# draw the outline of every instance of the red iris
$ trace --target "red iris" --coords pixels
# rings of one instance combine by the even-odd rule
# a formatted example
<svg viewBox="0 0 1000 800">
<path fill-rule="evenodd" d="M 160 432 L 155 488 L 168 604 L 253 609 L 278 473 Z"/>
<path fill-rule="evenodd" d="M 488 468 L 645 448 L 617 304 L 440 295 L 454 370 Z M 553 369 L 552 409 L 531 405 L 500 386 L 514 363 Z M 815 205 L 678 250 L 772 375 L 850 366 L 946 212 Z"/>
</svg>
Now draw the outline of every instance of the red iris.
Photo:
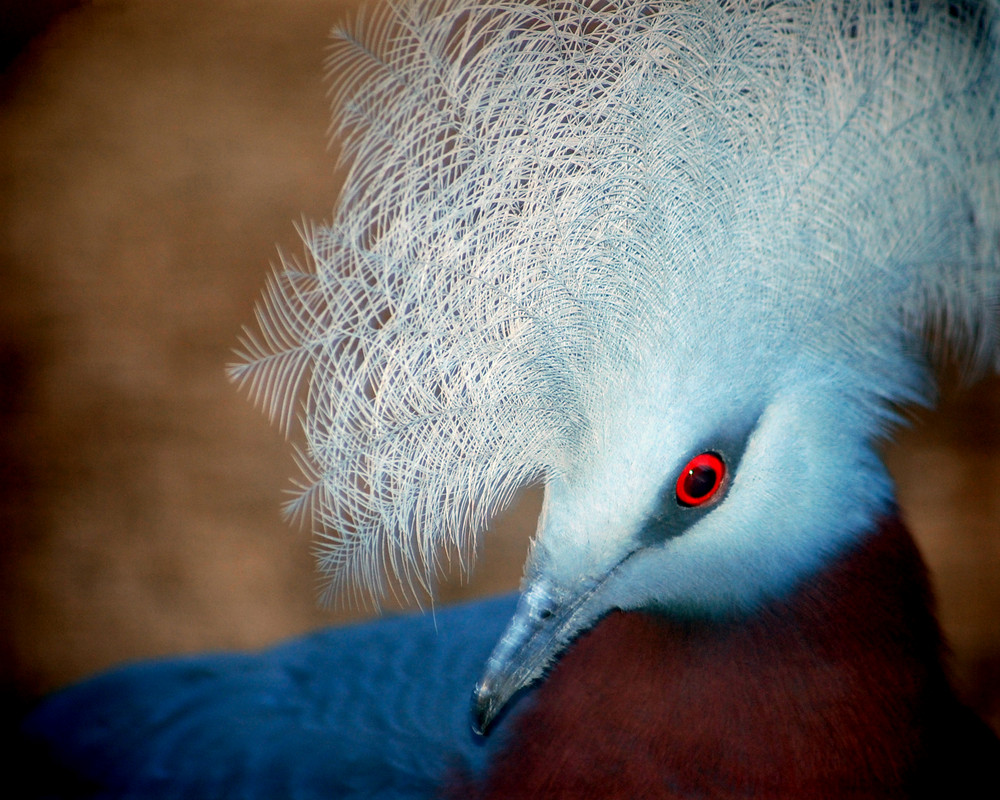
<svg viewBox="0 0 1000 800">
<path fill-rule="evenodd" d="M 721 457 L 713 452 L 706 452 L 692 458 L 681 471 L 676 484 L 677 501 L 682 505 L 692 507 L 703 505 L 715 496 L 722 485 L 725 474 L 725 465 Z"/>
</svg>

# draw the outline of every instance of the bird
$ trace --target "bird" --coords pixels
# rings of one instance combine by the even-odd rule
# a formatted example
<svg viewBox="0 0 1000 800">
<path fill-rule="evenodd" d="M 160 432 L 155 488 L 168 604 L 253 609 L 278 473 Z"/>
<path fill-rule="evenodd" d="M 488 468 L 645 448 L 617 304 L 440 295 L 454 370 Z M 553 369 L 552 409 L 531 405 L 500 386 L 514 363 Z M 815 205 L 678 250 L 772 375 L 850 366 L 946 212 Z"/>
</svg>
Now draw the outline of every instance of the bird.
<svg viewBox="0 0 1000 800">
<path fill-rule="evenodd" d="M 423 596 L 453 560 L 471 569 L 480 535 L 525 484 L 544 486 L 543 507 L 517 595 L 318 632 L 258 653 L 200 655 L 128 665 L 53 694 L 29 715 L 22 728 L 50 783 L 42 794 L 104 797 L 825 798 L 995 797 L 1000 789 L 1000 742 L 955 696 L 925 565 L 904 523 L 880 450 L 914 407 L 934 404 L 937 367 L 953 359 L 973 378 L 1000 368 L 1000 3 L 909 0 L 549 0 L 424 0 L 373 13 L 337 32 L 329 60 L 347 175 L 332 222 L 303 229 L 304 255 L 273 274 L 230 374 L 298 444 L 302 475 L 288 514 L 312 521 L 325 600 Z"/>
</svg>

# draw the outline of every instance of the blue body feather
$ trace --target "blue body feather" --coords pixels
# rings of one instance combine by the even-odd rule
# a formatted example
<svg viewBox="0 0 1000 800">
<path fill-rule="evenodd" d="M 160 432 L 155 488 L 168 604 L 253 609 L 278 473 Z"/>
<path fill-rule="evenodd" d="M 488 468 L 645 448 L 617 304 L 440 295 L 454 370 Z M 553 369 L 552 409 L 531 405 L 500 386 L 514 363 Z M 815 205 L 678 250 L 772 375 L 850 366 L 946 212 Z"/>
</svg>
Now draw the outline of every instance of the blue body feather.
<svg viewBox="0 0 1000 800">
<path fill-rule="evenodd" d="M 46 748 L 47 768 L 31 778 L 36 795 L 153 798 L 391 798 L 397 800 L 432 797 L 449 775 L 478 776 L 504 739 L 502 734 L 484 739 L 473 734 L 469 709 L 470 690 L 515 605 L 512 596 L 442 610 L 434 615 L 408 615 L 345 628 L 321 631 L 258 653 L 209 654 L 133 664 L 96 677 L 51 696 L 28 720 L 23 730 L 28 740 Z"/>
</svg>

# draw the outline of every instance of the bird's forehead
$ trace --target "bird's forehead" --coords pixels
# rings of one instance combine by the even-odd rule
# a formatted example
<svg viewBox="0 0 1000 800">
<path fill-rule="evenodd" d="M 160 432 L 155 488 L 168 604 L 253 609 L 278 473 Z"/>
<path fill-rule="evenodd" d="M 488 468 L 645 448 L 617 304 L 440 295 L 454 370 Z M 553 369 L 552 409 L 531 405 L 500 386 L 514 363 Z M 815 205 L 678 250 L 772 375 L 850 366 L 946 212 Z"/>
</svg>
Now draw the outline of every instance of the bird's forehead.
<svg viewBox="0 0 1000 800">
<path fill-rule="evenodd" d="M 603 386 L 588 400 L 589 437 L 575 460 L 573 472 L 581 481 L 612 469 L 622 476 L 648 471 L 653 464 L 684 456 L 688 450 L 702 442 L 711 446 L 711 440 L 734 426 L 744 428 L 742 421 L 759 415 L 781 374 L 790 372 L 795 361 L 787 349 L 780 360 L 771 352 L 757 353 L 741 331 L 711 326 L 688 326 L 685 332 L 654 343 L 624 372 L 609 369 Z"/>
</svg>

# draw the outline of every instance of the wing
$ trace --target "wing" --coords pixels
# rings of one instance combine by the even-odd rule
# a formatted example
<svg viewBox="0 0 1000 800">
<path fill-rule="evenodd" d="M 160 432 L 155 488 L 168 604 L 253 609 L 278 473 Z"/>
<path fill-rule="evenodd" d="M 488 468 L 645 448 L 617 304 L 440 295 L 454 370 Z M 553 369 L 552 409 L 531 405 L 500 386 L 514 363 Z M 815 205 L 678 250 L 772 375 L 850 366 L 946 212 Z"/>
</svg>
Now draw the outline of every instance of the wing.
<svg viewBox="0 0 1000 800">
<path fill-rule="evenodd" d="M 61 691 L 43 702 L 27 719 L 22 731 L 41 761 L 33 760 L 31 783 L 42 797 L 83 796 L 163 798 L 421 798 L 433 796 L 444 779 L 476 775 L 504 737 L 475 738 L 470 725 L 469 696 L 477 675 L 515 605 L 512 596 L 443 610 L 435 615 L 403 616 L 346 628 L 324 630 L 259 653 L 203 655 L 140 663 L 108 672 Z"/>
</svg>

